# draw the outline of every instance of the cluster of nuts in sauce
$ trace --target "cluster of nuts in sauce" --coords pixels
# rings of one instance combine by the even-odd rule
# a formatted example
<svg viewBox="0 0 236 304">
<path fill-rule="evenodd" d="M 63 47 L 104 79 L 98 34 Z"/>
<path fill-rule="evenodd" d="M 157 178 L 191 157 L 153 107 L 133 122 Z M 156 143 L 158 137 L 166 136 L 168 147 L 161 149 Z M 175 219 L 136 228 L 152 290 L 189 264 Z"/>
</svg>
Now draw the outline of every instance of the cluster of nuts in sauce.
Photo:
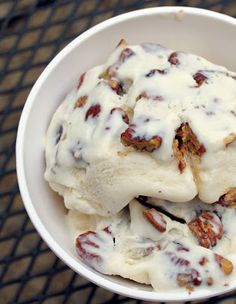
<svg viewBox="0 0 236 304">
<path fill-rule="evenodd" d="M 194 218 L 187 224 L 190 230 L 198 242 L 200 246 L 207 248 L 212 248 L 223 236 L 223 226 L 220 218 L 215 212 L 202 211 L 199 215 Z M 172 145 L 174 154 L 178 162 L 179 173 L 183 173 L 186 166 L 186 155 L 199 159 L 206 152 L 206 148 L 198 139 L 187 122 L 183 122 L 176 130 Z M 113 248 L 115 246 L 113 233 L 108 227 L 104 227 L 103 232 L 88 231 L 78 236 L 76 242 L 76 246 L 79 256 L 92 265 L 102 262 L 102 254 L 99 254 L 99 250 L 102 250 L 102 245 L 107 237 L 110 238 L 109 246 Z M 110 110 L 110 116 L 117 110 L 128 127 L 120 134 L 120 140 L 123 145 L 127 147 L 131 147 L 139 151 L 143 151 L 152 152 L 160 147 L 162 143 L 162 137 L 157 134 L 149 138 L 138 135 L 136 131 L 136 126 L 131 120 L 132 115 L 121 108 L 117 107 Z M 191 267 L 191 262 L 178 256 L 179 251 L 189 251 L 190 249 L 185 247 L 180 244 L 176 244 L 176 252 L 166 252 L 170 262 L 180 267 L 180 271 L 176 276 L 176 281 L 179 286 L 184 287 L 190 290 L 195 286 L 202 285 L 202 279 L 199 271 Z M 116 94 L 121 96 L 126 93 L 127 88 L 130 84 L 121 82 L 116 76 L 116 72 L 122 64 L 135 55 L 134 51 L 127 47 L 125 47 L 119 56 L 118 61 L 107 69 L 101 77 L 106 80 L 107 84 Z M 157 229 L 158 233 L 165 233 L 167 224 L 162 213 L 153 208 L 144 210 L 143 215 L 150 224 Z M 236 188 L 232 188 L 222 195 L 216 203 L 225 207 L 236 208 Z M 233 265 L 231 261 L 219 255 L 214 253 L 214 257 L 217 264 L 225 275 L 230 275 L 233 270 Z M 102 106 L 99 103 L 91 105 L 85 114 L 85 121 L 97 118 L 102 110 Z M 193 75 L 197 87 L 204 85 L 207 81 L 207 77 L 201 70 Z M 144 90 L 136 99 L 136 103 L 142 98 L 162 101 L 162 96 L 155 96 Z M 143 251 L 142 257 L 150 256 L 156 250 L 161 250 L 161 246 L 157 243 Z M 173 52 L 168 58 L 169 64 L 177 66 L 181 63 L 177 52 Z M 85 95 L 79 97 L 74 106 L 76 108 L 83 108 L 89 97 Z M 166 74 L 165 70 L 152 69 L 145 77 L 151 77 L 156 74 Z M 203 267 L 209 263 L 208 259 L 203 256 L 199 261 L 199 267 Z M 225 145 L 226 147 L 236 139 L 236 134 L 225 139 Z M 214 285 L 214 281 L 212 277 L 208 277 L 206 282 L 208 286 Z M 85 76 L 85 72 L 80 78 L 78 88 L 82 87 Z M 127 42 L 122 39 L 119 45 L 127 46 Z"/>
</svg>

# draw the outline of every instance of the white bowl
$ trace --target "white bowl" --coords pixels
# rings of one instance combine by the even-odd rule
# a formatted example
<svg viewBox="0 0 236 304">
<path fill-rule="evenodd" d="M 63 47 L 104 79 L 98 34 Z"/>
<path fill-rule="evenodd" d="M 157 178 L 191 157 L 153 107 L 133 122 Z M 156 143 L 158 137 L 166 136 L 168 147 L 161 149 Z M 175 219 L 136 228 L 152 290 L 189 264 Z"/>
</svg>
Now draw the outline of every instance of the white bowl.
<svg viewBox="0 0 236 304">
<path fill-rule="evenodd" d="M 65 221 L 65 211 L 59 197 L 50 190 L 43 177 L 45 168 L 44 153 L 44 136 L 53 113 L 64 97 L 77 82 L 81 73 L 96 65 L 103 63 L 120 39 L 124 38 L 132 44 L 143 42 L 157 42 L 173 49 L 191 52 L 202 56 L 218 64 L 222 64 L 231 70 L 236 70 L 235 50 L 236 46 L 236 19 L 217 13 L 195 8 L 175 7 L 158 7 L 131 12 L 108 20 L 90 29 L 78 37 L 62 50 L 45 69 L 35 84 L 26 102 L 20 121 L 18 132 L 16 148 L 17 156 L 17 173 L 21 194 L 27 211 L 36 228 L 48 245 L 68 266 L 91 281 L 103 287 L 126 296 L 141 299 L 155 301 L 175 301 L 200 299 L 221 294 L 236 288 L 236 281 L 232 286 L 219 290 L 208 288 L 198 290 L 189 295 L 185 290 L 181 289 L 177 292 L 155 292 L 148 286 L 141 285 L 121 278 L 103 275 L 87 266 L 78 258 Z"/>
</svg>

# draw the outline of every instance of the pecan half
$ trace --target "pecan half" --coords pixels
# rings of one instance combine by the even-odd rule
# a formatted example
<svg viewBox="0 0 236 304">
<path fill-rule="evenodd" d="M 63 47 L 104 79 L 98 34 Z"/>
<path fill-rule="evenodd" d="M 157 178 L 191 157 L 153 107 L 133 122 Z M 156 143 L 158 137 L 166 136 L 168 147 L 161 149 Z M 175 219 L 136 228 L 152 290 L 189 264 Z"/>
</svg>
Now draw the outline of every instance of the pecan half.
<svg viewBox="0 0 236 304">
<path fill-rule="evenodd" d="M 188 223 L 188 226 L 192 233 L 196 236 L 198 240 L 200 245 L 206 248 L 208 248 L 216 245 L 217 241 L 217 239 L 221 240 L 223 233 L 223 229 L 222 224 L 219 218 L 216 214 L 204 211 L 197 217 Z"/>
<path fill-rule="evenodd" d="M 83 96 L 79 97 L 75 103 L 74 108 L 78 108 L 82 107 L 86 104 L 88 97 L 89 96 L 84 95 L 86 96 Z"/>
<path fill-rule="evenodd" d="M 226 193 L 222 195 L 217 203 L 221 204 L 222 206 L 227 207 L 236 208 L 236 188 L 233 188 L 229 189 Z"/>
<path fill-rule="evenodd" d="M 103 255 L 104 247 L 106 244 L 106 248 L 113 248 L 114 244 L 114 238 L 112 234 L 112 232 L 109 226 L 102 229 L 102 230 L 98 232 L 92 231 L 88 231 L 81 234 L 76 238 L 76 242 L 75 244 L 78 255 L 92 266 L 96 268 L 96 264 L 97 265 L 101 263 L 103 259 Z"/>
<path fill-rule="evenodd" d="M 149 152 L 153 152 L 155 149 L 159 148 L 162 142 L 162 141 L 161 137 L 157 135 L 150 138 L 147 138 L 141 137 L 135 134 L 135 129 L 134 131 L 133 127 L 128 127 L 121 135 L 121 143 L 125 146 L 131 146 L 140 151 L 141 151 L 145 150 Z"/>
<path fill-rule="evenodd" d="M 227 147 L 236 140 L 236 134 L 232 133 L 224 139 L 224 143 L 225 147 Z"/>
<path fill-rule="evenodd" d="M 97 233 L 93 231 L 88 231 L 84 233 L 79 235 L 76 240 L 76 247 L 78 255 L 83 259 L 88 261 L 92 260 L 96 259 L 95 260 L 99 261 L 101 260 L 101 256 L 94 251 L 100 247 L 97 243 L 96 241 L 98 236 L 97 237 Z"/>
<path fill-rule="evenodd" d="M 167 224 L 162 214 L 153 208 L 149 209 L 148 209 L 144 211 L 143 212 L 143 213 L 147 220 L 160 232 L 165 232 L 166 230 L 166 224 Z"/>
<path fill-rule="evenodd" d="M 215 254 L 215 259 L 218 264 L 225 275 L 229 275 L 231 274 L 233 270 L 233 266 L 232 262 L 225 258 L 217 254 Z"/>
</svg>

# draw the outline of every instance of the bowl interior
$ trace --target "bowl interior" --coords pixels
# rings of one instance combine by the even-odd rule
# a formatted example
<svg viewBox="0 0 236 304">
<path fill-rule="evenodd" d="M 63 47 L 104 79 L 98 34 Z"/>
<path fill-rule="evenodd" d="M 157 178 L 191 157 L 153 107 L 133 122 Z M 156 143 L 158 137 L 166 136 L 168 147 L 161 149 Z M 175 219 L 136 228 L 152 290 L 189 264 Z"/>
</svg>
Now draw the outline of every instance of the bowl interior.
<svg viewBox="0 0 236 304">
<path fill-rule="evenodd" d="M 67 93 L 77 83 L 81 73 L 96 65 L 103 63 L 121 38 L 125 38 L 129 43 L 134 44 L 142 42 L 157 42 L 173 49 L 182 50 L 200 55 L 218 64 L 224 65 L 231 70 L 236 70 L 235 50 L 236 46 L 236 22 L 231 18 L 200 10 L 181 8 L 156 8 L 141 11 L 117 18 L 112 21 L 107 21 L 79 37 L 63 50 L 46 69 L 35 85 L 29 97 L 20 122 L 17 144 L 17 161 L 19 184 L 26 208 L 34 224 L 41 234 L 58 256 L 64 260 L 70 267 L 88 277 L 96 283 L 126 295 L 149 300 L 173 300 L 190 299 L 206 297 L 223 291 L 214 292 L 207 290 L 196 291 L 190 296 L 183 290 L 176 293 L 152 292 L 151 288 L 139 285 L 129 281 L 114 277 L 107 277 L 97 273 L 82 263 L 77 257 L 65 220 L 65 210 L 63 206 L 62 199 L 52 192 L 43 178 L 45 166 L 44 155 L 44 139 L 47 128 L 52 115 Z"/>
</svg>

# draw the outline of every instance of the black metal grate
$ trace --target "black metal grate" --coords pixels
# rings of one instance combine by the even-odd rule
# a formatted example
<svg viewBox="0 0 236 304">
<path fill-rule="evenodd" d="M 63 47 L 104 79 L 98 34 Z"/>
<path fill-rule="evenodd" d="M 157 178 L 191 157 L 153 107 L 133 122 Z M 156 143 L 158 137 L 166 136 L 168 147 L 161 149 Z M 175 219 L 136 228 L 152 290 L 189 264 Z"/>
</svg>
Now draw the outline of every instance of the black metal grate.
<svg viewBox="0 0 236 304">
<path fill-rule="evenodd" d="M 33 84 L 39 75 L 52 58 L 69 42 L 79 34 L 95 24 L 118 14 L 140 8 L 168 5 L 181 5 L 202 7 L 236 16 L 236 1 L 198 0 L 114 0 L 6 0 L 0 0 L 0 143 L 0 304 L 11 303 L 42 303 L 47 304 L 74 303 L 78 304 L 93 303 L 145 303 L 143 302 L 123 297 L 104 290 L 96 286 L 73 272 L 58 259 L 48 248 L 34 229 L 24 209 L 17 185 L 15 166 L 15 140 L 18 121 L 27 96 Z M 232 303 L 236 303 L 236 295 L 232 294 L 225 297 L 212 298 L 206 303 L 219 303 L 227 298 L 232 298 Z"/>
</svg>

